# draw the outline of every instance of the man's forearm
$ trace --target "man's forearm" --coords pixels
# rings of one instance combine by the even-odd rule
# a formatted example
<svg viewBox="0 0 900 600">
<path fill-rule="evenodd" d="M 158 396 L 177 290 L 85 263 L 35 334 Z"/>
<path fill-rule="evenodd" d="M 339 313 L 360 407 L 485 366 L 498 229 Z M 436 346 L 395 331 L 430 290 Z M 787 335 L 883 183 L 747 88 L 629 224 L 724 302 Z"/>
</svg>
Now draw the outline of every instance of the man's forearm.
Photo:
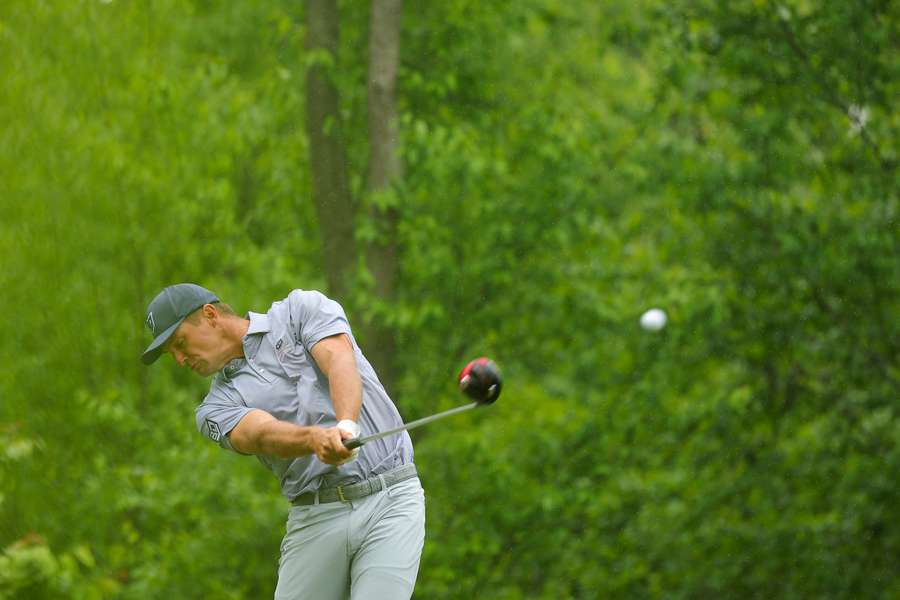
<svg viewBox="0 0 900 600">
<path fill-rule="evenodd" d="M 261 424 L 255 434 L 252 453 L 277 456 L 283 458 L 292 458 L 314 454 L 324 463 L 338 466 L 353 454 L 344 447 L 342 440 L 346 434 L 337 428 L 325 428 L 317 426 L 304 427 L 272 419 Z"/>
<path fill-rule="evenodd" d="M 282 458 L 293 458 L 314 453 L 314 442 L 317 428 L 300 426 L 278 420 L 271 420 L 260 425 L 256 435 L 254 453 L 278 456 Z"/>
<path fill-rule="evenodd" d="M 349 352 L 338 355 L 330 366 L 328 375 L 330 391 L 337 421 L 347 420 L 358 421 L 362 396 L 362 384 L 353 352 Z"/>
<path fill-rule="evenodd" d="M 236 450 L 248 454 L 261 454 L 289 458 L 299 457 L 314 454 L 325 464 L 339 465 L 352 455 L 343 444 L 343 439 L 349 435 L 340 429 L 315 426 L 302 426 L 279 420 L 265 410 L 253 409 L 244 416 L 228 435 L 232 445 Z"/>
</svg>

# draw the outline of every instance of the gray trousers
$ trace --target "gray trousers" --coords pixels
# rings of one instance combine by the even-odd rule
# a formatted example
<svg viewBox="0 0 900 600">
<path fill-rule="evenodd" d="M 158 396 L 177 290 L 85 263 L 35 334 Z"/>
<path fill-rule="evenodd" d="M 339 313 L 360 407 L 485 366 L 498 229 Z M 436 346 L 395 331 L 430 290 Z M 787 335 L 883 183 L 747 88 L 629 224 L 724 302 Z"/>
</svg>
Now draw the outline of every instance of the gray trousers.
<svg viewBox="0 0 900 600">
<path fill-rule="evenodd" d="M 275 600 L 345 600 L 349 598 L 356 600 L 408 600 L 413 592 L 424 542 L 425 514 L 424 492 L 419 479 L 415 477 L 358 500 L 291 507 L 282 544 Z"/>
</svg>

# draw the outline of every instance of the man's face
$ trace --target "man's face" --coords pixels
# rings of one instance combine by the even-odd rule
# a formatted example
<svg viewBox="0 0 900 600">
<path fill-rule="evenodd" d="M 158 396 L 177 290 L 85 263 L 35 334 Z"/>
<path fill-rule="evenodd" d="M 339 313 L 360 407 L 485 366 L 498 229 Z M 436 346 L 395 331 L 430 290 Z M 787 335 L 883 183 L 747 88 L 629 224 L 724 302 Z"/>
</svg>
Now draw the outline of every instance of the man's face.
<svg viewBox="0 0 900 600">
<path fill-rule="evenodd" d="M 184 321 L 171 336 L 164 346 L 164 350 L 170 353 L 178 364 L 190 367 L 194 371 L 203 377 L 208 376 L 220 370 L 228 361 L 227 346 L 222 335 L 222 328 L 214 325 L 212 321 L 201 309 L 199 323 L 192 323 L 189 319 Z"/>
</svg>

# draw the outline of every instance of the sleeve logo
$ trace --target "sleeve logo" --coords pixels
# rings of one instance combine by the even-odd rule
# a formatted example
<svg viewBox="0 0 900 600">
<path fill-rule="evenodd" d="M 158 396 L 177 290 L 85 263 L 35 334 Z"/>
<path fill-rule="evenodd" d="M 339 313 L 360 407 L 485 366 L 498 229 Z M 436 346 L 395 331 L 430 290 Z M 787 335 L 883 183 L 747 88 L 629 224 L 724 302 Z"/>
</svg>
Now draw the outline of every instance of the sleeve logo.
<svg viewBox="0 0 900 600">
<path fill-rule="evenodd" d="M 207 418 L 206 423 L 208 431 L 208 436 L 212 441 L 217 442 L 221 439 L 221 433 L 217 423 Z"/>
</svg>

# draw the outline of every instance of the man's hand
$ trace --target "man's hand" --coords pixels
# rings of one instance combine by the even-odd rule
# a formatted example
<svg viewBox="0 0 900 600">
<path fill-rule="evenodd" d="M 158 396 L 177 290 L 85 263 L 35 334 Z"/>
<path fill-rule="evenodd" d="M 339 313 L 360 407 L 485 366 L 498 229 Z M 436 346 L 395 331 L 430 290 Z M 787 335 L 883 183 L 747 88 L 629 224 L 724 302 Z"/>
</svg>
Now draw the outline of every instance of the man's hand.
<svg viewBox="0 0 900 600">
<path fill-rule="evenodd" d="M 336 427 L 330 428 L 321 428 L 317 427 L 315 433 L 313 441 L 313 450 L 320 461 L 332 465 L 337 465 L 342 464 L 354 456 L 353 451 L 346 448 L 343 444 L 343 440 L 353 438 L 352 434 L 342 429 Z"/>
</svg>

